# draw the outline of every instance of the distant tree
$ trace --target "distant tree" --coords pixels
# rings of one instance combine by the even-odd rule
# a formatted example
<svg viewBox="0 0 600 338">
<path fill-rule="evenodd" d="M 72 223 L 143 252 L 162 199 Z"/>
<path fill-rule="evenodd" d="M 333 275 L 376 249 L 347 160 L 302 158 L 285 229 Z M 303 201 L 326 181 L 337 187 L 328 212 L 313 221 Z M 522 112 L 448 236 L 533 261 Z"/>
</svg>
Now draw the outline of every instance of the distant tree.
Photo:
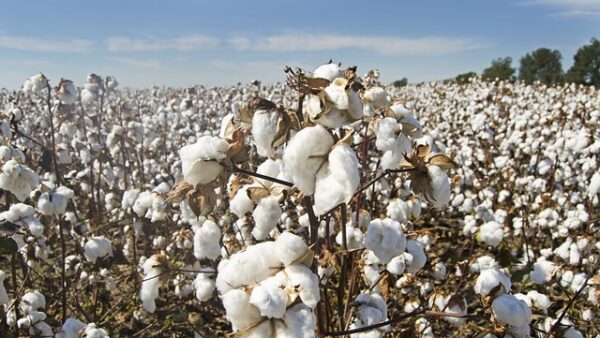
<svg viewBox="0 0 600 338">
<path fill-rule="evenodd" d="M 496 79 L 503 80 L 507 80 L 513 82 L 515 79 L 514 72 L 515 74 L 515 69 L 511 67 L 512 59 L 511 57 L 506 57 L 493 60 L 491 66 L 485 69 L 482 74 L 482 78 L 487 81 L 493 81 Z"/>
<path fill-rule="evenodd" d="M 405 76 L 403 79 L 397 80 L 393 82 L 393 85 L 398 88 L 406 86 L 408 83 L 407 79 Z"/>
<path fill-rule="evenodd" d="M 580 84 L 593 85 L 600 88 L 600 42 L 597 38 L 592 38 L 590 44 L 580 47 L 574 57 L 574 63 L 567 73 L 566 78 L 567 82 L 572 82 Z"/>
<path fill-rule="evenodd" d="M 465 84 L 469 83 L 469 79 L 470 79 L 477 76 L 477 73 L 472 71 L 464 73 L 463 73 L 456 76 L 455 81 L 459 84 Z"/>
<path fill-rule="evenodd" d="M 562 82 L 564 76 L 561 63 L 561 53 L 557 50 L 551 50 L 547 48 L 540 48 L 520 58 L 519 79 L 528 84 L 538 81 L 548 85 Z"/>
</svg>

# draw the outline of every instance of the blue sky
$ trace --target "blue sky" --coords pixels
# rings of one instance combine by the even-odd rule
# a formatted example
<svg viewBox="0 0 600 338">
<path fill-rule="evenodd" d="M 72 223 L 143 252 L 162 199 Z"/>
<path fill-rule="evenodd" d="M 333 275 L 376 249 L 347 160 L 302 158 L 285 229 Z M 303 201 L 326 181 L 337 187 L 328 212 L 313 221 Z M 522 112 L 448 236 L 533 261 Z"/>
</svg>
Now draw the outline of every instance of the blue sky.
<svg viewBox="0 0 600 338">
<path fill-rule="evenodd" d="M 224 85 L 256 79 L 271 83 L 284 79 L 283 65 L 299 66 L 311 69 L 330 59 L 348 65 L 358 65 L 360 74 L 376 67 L 386 82 L 405 77 L 411 82 L 444 79 L 469 70 L 480 72 L 496 57 L 511 56 L 515 67 L 521 55 L 540 47 L 559 49 L 563 56 L 563 67 L 568 68 L 577 49 L 594 37 L 600 38 L 600 0 L 540 0 L 370 1 L 287 1 L 283 0 L 249 1 L 201 1 L 167 0 L 125 1 L 104 0 L 100 1 L 0 1 L 0 87 L 18 88 L 26 78 L 38 72 L 44 72 L 55 84 L 62 76 L 82 85 L 86 74 L 114 75 L 123 86 L 148 87 L 153 85 L 184 86 L 191 84 Z"/>
</svg>

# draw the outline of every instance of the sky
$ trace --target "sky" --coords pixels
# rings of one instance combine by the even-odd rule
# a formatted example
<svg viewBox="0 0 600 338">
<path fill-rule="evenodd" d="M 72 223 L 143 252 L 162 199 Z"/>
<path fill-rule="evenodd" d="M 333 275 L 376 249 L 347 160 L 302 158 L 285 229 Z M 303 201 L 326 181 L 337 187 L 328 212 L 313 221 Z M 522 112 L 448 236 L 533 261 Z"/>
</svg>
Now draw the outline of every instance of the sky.
<svg viewBox="0 0 600 338">
<path fill-rule="evenodd" d="M 346 66 L 356 65 L 361 75 L 372 69 L 380 69 L 382 81 L 393 81 L 406 76 L 411 83 L 449 78 L 468 71 L 480 72 L 498 57 L 511 56 L 515 67 L 522 56 L 540 47 L 557 49 L 562 53 L 563 68 L 568 69 L 578 48 L 588 43 L 592 37 L 600 38 L 600 0 L 525 0 L 353 1 L 288 1 L 284 0 L 240 1 L 229 0 L 211 1 L 174 0 L 30 1 L 0 0 L 0 87 L 16 89 L 31 75 L 42 72 L 55 84 L 63 77 L 82 85 L 88 73 L 115 76 L 123 87 L 182 86 L 201 84 L 211 86 L 233 84 L 257 79 L 267 83 L 281 81 L 285 78 L 284 66 L 300 67 L 310 70 L 332 59 Z"/>
</svg>

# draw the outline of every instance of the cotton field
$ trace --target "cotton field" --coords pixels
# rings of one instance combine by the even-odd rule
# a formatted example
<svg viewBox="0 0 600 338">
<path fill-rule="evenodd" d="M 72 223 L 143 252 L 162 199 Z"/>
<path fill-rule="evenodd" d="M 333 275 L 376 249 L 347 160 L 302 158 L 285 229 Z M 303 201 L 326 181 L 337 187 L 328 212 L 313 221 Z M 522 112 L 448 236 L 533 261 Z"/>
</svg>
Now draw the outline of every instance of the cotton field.
<svg viewBox="0 0 600 338">
<path fill-rule="evenodd" d="M 490 82 L 473 78 L 466 84 L 435 82 L 397 88 L 379 82 L 379 72 L 329 63 L 313 69 L 282 68 L 281 83 L 266 86 L 259 81 L 228 87 L 151 88 L 142 90 L 123 89 L 114 76 L 90 74 L 86 79 L 50 79 L 41 73 L 25 79 L 20 91 L 0 91 L 0 336 L 61 337 L 329 337 L 600 337 L 599 301 L 600 295 L 600 92 L 592 87 Z"/>
</svg>

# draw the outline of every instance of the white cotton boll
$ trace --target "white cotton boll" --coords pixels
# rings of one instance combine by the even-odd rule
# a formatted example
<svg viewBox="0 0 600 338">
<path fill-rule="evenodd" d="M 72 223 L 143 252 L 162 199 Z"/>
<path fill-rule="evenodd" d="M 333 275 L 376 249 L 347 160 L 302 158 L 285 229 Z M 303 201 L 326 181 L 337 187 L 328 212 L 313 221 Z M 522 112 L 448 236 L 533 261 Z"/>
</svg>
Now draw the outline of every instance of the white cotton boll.
<svg viewBox="0 0 600 338">
<path fill-rule="evenodd" d="M 387 305 L 381 295 L 377 293 L 364 293 L 359 295 L 355 298 L 355 302 L 358 306 L 356 314 L 356 319 L 354 324 L 356 328 L 376 324 L 387 320 Z M 376 329 L 373 331 L 387 331 L 387 326 L 382 328 Z M 356 337 L 354 334 L 352 337 Z"/>
<path fill-rule="evenodd" d="M 573 266 L 575 266 L 579 265 L 581 258 L 580 251 L 576 243 L 572 243 L 569 248 L 569 264 Z"/>
<path fill-rule="evenodd" d="M 572 242 L 571 238 L 569 237 L 559 246 L 553 251 L 553 253 L 564 260 L 568 260 L 570 256 L 570 246 Z"/>
<path fill-rule="evenodd" d="M 133 207 L 135 203 L 140 192 L 138 189 L 131 189 L 129 190 L 128 190 L 123 193 L 123 197 L 121 203 L 121 207 L 126 210 Z"/>
<path fill-rule="evenodd" d="M 433 201 L 434 206 L 439 207 L 443 207 L 447 206 L 450 200 L 451 195 L 451 191 L 448 177 L 445 171 L 439 167 L 434 165 L 427 166 L 428 172 L 430 178 L 430 182 L 433 194 L 432 195 Z"/>
<path fill-rule="evenodd" d="M 571 290 L 575 292 L 579 291 L 579 289 L 583 287 L 586 279 L 587 277 L 585 273 L 579 273 L 574 275 L 570 285 Z"/>
<path fill-rule="evenodd" d="M 240 289 L 234 289 L 222 295 L 221 297 L 226 313 L 226 318 L 232 325 L 232 329 L 235 331 L 243 330 L 261 320 L 262 317 L 258 308 L 251 304 L 250 303 L 250 297 L 247 292 Z"/>
<path fill-rule="evenodd" d="M 401 275 L 404 271 L 406 267 L 405 255 L 400 255 L 393 258 L 388 262 L 386 266 L 386 270 L 393 274 L 397 275 Z"/>
<path fill-rule="evenodd" d="M 282 288 L 272 285 L 259 285 L 254 287 L 250 296 L 250 303 L 258 308 L 262 316 L 269 318 L 282 318 L 286 312 L 287 296 Z"/>
<path fill-rule="evenodd" d="M 192 284 L 195 291 L 195 295 L 198 301 L 203 302 L 208 300 L 212 298 L 213 292 L 215 288 L 215 283 L 214 279 L 209 276 L 211 276 L 210 272 L 214 271 L 211 269 L 202 269 L 197 275 Z"/>
<path fill-rule="evenodd" d="M 29 311 L 31 312 L 27 313 L 26 317 L 22 318 L 17 321 L 17 326 L 20 328 L 29 328 L 40 322 L 44 321 L 47 317 L 45 313 L 37 311 Z"/>
<path fill-rule="evenodd" d="M 495 299 L 492 303 L 492 310 L 496 319 L 500 322 L 506 324 L 513 326 L 520 327 L 528 324 L 531 319 L 532 312 L 525 302 L 516 298 L 512 295 L 506 294 L 502 294 Z"/>
<path fill-rule="evenodd" d="M 209 183 L 218 177 L 222 169 L 221 165 L 211 160 L 223 160 L 226 156 L 225 152 L 229 149 L 228 143 L 224 140 L 218 137 L 208 136 L 203 136 L 198 139 L 196 143 L 185 146 L 179 150 L 179 155 L 181 159 L 182 167 L 182 172 L 186 181 L 192 185 L 203 184 Z"/>
<path fill-rule="evenodd" d="M 484 224 L 480 227 L 478 240 L 479 239 L 486 243 L 494 247 L 498 246 L 502 240 L 504 233 L 502 226 L 498 222 L 492 221 Z"/>
<path fill-rule="evenodd" d="M 401 223 L 406 222 L 408 219 L 407 214 L 411 211 L 408 205 L 405 201 L 396 198 L 391 200 L 388 205 L 386 209 L 387 211 L 386 215 L 391 218 Z"/>
<path fill-rule="evenodd" d="M 343 76 L 343 72 L 340 68 L 339 64 L 333 63 L 329 63 L 320 66 L 316 69 L 314 70 L 313 74 L 313 78 L 320 78 L 332 81 L 337 78 Z"/>
<path fill-rule="evenodd" d="M 19 201 L 23 201 L 29 196 L 31 192 L 39 184 L 39 178 L 36 173 L 26 166 L 19 163 L 13 159 L 12 159 L 2 165 L 2 171 L 0 174 L 0 188 L 9 191 L 16 196 Z"/>
<path fill-rule="evenodd" d="M 565 338 L 584 338 L 584 336 L 581 332 L 577 330 L 572 327 L 570 327 L 562 333 L 562 337 Z"/>
<path fill-rule="evenodd" d="M 366 247 L 374 253 L 383 264 L 388 263 L 392 258 L 401 254 L 406 248 L 407 243 L 401 227 L 400 223 L 391 219 L 387 218 L 382 220 L 378 219 L 371 221 L 368 227 L 365 243 Z"/>
<path fill-rule="evenodd" d="M 317 173 L 314 195 L 315 202 L 314 207 L 315 214 L 319 216 L 329 211 L 341 203 L 348 203 L 356 190 L 360 181 L 360 177 L 358 169 L 359 163 L 354 150 L 346 144 L 339 144 L 334 147 L 329 154 L 328 161 Z"/>
<path fill-rule="evenodd" d="M 20 308 L 22 312 L 27 314 L 33 311 L 37 311 L 41 308 L 45 308 L 46 302 L 44 295 L 36 290 L 28 292 L 23 295 L 19 304 Z"/>
<path fill-rule="evenodd" d="M 75 318 L 70 317 L 66 319 L 65 323 L 62 326 L 60 331 L 56 333 L 55 338 L 78 338 L 80 333 L 86 328 L 87 324 L 84 323 Z"/>
<path fill-rule="evenodd" d="M 234 197 L 230 200 L 229 207 L 232 212 L 239 218 L 243 218 L 245 214 L 253 210 L 254 205 L 252 200 L 248 196 L 247 189 L 251 186 L 245 185 L 237 191 Z"/>
<path fill-rule="evenodd" d="M 110 241 L 103 236 L 93 236 L 85 242 L 84 249 L 84 255 L 87 261 L 95 264 L 98 258 L 103 258 L 108 256 L 112 256 L 112 245 Z"/>
<path fill-rule="evenodd" d="M 153 314 L 156 309 L 156 305 L 155 301 L 159 294 L 159 288 L 161 284 L 161 276 L 164 270 L 163 266 L 166 262 L 166 256 L 162 254 L 158 254 L 152 256 L 145 261 L 142 265 L 144 276 L 140 291 L 140 298 L 144 308 L 148 312 Z"/>
<path fill-rule="evenodd" d="M 254 229 L 252 230 L 252 234 L 255 239 L 260 240 L 264 240 L 277 224 L 282 214 L 282 210 L 277 199 L 272 196 L 268 196 L 261 199 L 257 205 L 252 215 L 254 219 L 255 223 Z"/>
<path fill-rule="evenodd" d="M 313 311 L 309 308 L 302 304 L 297 304 L 287 310 L 283 319 L 283 324 L 280 320 L 275 322 L 276 337 L 281 338 L 311 338 L 315 336 L 316 324 L 316 317 Z"/>
<path fill-rule="evenodd" d="M 33 93 L 36 94 L 40 93 L 43 89 L 47 88 L 48 82 L 47 78 L 41 73 L 33 76 L 28 79 L 23 86 L 23 91 L 27 94 Z"/>
<path fill-rule="evenodd" d="M 412 256 L 412 260 L 409 265 L 409 263 L 407 263 L 406 271 L 409 273 L 414 274 L 420 270 L 426 265 L 427 257 L 422 246 L 419 242 L 412 240 L 408 240 L 406 247 L 406 251 Z"/>
<path fill-rule="evenodd" d="M 194 236 L 193 240 L 194 252 L 194 256 L 198 259 L 208 258 L 214 260 L 220 256 L 221 249 L 220 245 L 221 231 L 217 224 L 210 220 L 208 220 L 203 223 L 201 227 L 194 229 Z"/>
<path fill-rule="evenodd" d="M 600 171 L 598 171 L 591 177 L 590 182 L 587 191 L 588 196 L 591 198 L 600 193 Z"/>
<path fill-rule="evenodd" d="M 277 109 L 271 110 L 266 110 L 260 109 L 253 114 L 252 121 L 252 134 L 258 155 L 264 157 L 269 157 L 275 154 L 275 150 L 272 145 L 277 132 L 277 127 L 280 115 L 280 113 Z"/>
<path fill-rule="evenodd" d="M 4 285 L 4 281 L 6 277 L 6 275 L 4 271 L 0 270 L 0 305 L 3 305 L 8 304 L 9 300 L 9 298 L 6 289 Z"/>
<path fill-rule="evenodd" d="M 319 125 L 311 127 L 306 127 L 293 136 L 286 146 L 283 156 L 284 175 L 290 178 L 295 185 L 306 195 L 312 195 L 315 190 L 316 174 L 326 160 L 329 151 L 333 144 L 333 138 L 325 128 Z"/>
<path fill-rule="evenodd" d="M 396 140 L 401 127 L 398 123 L 395 118 L 387 117 L 376 121 L 375 128 L 376 140 L 375 144 L 378 150 L 383 151 L 395 151 Z"/>
<path fill-rule="evenodd" d="M 78 92 L 74 84 L 71 80 L 66 80 L 62 79 L 56 89 L 57 96 L 62 103 L 67 104 L 72 104 L 76 102 L 78 96 Z"/>
<path fill-rule="evenodd" d="M 216 281 L 217 288 L 222 295 L 230 290 L 246 285 L 254 285 L 271 276 L 277 269 L 282 267 L 281 260 L 272 253 L 275 252 L 275 243 L 272 241 L 259 243 L 259 244 L 248 246 L 246 250 L 238 252 L 230 256 L 229 260 L 221 260 L 218 267 L 218 273 Z"/>
<path fill-rule="evenodd" d="M 138 217 L 145 217 L 147 213 L 151 207 L 154 200 L 153 192 L 148 191 L 144 191 L 138 195 L 132 207 L 132 209 Z"/>
<path fill-rule="evenodd" d="M 319 286 L 319 280 L 317 275 L 312 272 L 309 268 L 301 264 L 294 264 L 285 268 L 284 272 L 287 274 L 289 280 L 288 283 L 298 294 L 303 303 L 307 306 L 313 309 L 315 308 L 320 299 Z"/>
<path fill-rule="evenodd" d="M 434 279 L 438 280 L 442 280 L 445 279 L 447 270 L 445 264 L 441 262 L 437 262 L 433 267 L 433 272 L 432 270 L 431 275 Z"/>
<path fill-rule="evenodd" d="M 364 235 L 360 229 L 355 227 L 351 225 L 346 225 L 346 245 L 349 250 L 358 249 L 364 247 Z M 335 240 L 338 245 L 343 246 L 343 234 L 341 229 L 336 236 Z"/>
<path fill-rule="evenodd" d="M 552 303 L 549 298 L 549 297 L 534 290 L 527 292 L 527 297 L 531 300 L 532 306 L 541 310 L 545 310 L 549 308 L 550 307 Z"/>
<path fill-rule="evenodd" d="M 275 255 L 280 259 L 284 266 L 288 266 L 293 263 L 297 262 L 305 256 L 306 256 L 309 250 L 307 245 L 302 238 L 289 232 L 284 232 L 276 239 L 275 244 Z"/>
<path fill-rule="evenodd" d="M 97 328 L 95 323 L 91 323 L 86 326 L 85 331 L 84 329 L 85 338 L 109 338 L 108 333 L 104 329 L 98 328 Z"/>
<path fill-rule="evenodd" d="M 256 172 L 263 175 L 272 177 L 276 177 L 280 176 L 281 170 L 281 160 L 276 160 L 268 159 L 261 163 L 257 168 Z M 258 178 L 253 178 L 263 186 L 268 188 L 272 187 L 275 183 L 267 180 Z"/>
<path fill-rule="evenodd" d="M 505 292 L 509 292 L 511 289 L 511 282 L 509 278 L 496 268 L 490 268 L 481 270 L 480 274 L 477 279 L 474 288 L 475 293 L 481 295 L 486 296 L 495 288 L 500 285 L 501 285 Z"/>
<path fill-rule="evenodd" d="M 530 272 L 530 277 L 533 282 L 537 284 L 543 284 L 550 281 L 556 270 L 556 266 L 553 262 L 543 259 L 539 259 L 533 266 L 533 271 Z"/>
</svg>

